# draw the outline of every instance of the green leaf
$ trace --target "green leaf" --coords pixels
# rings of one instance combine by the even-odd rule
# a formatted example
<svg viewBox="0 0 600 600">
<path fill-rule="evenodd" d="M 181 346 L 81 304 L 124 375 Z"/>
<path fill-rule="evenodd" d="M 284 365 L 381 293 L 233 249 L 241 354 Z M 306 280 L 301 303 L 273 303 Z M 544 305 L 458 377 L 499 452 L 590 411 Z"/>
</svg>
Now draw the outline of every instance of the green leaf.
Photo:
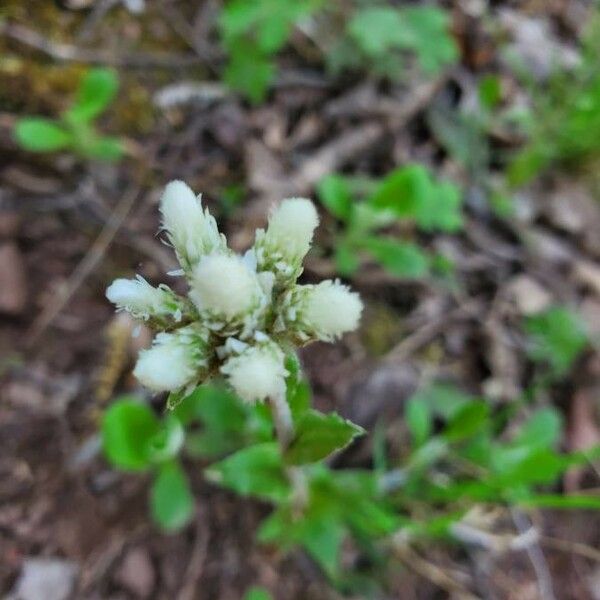
<svg viewBox="0 0 600 600">
<path fill-rule="evenodd" d="M 241 450 L 213 465 L 205 471 L 207 478 L 213 482 L 233 490 L 243 496 L 251 496 L 280 503 L 289 496 L 289 483 L 284 471 L 282 459 L 277 443 L 269 442 L 248 447 Z"/>
<path fill-rule="evenodd" d="M 65 129 L 59 122 L 52 120 L 39 117 L 26 117 L 17 121 L 14 132 L 16 140 L 22 148 L 29 151 L 36 152 L 51 152 L 68 148 L 74 141 L 71 133 Z"/>
<path fill-rule="evenodd" d="M 117 138 L 109 137 L 103 136 L 105 137 L 98 137 L 90 140 L 85 144 L 79 147 L 81 154 L 91 158 L 109 162 L 119 161 L 123 156 L 125 152 L 125 148 L 121 140 Z"/>
<path fill-rule="evenodd" d="M 167 462 L 160 467 L 150 491 L 150 504 L 152 517 L 159 526 L 167 531 L 175 531 L 182 528 L 192 519 L 194 511 L 194 499 L 186 476 L 180 465 L 176 462 Z"/>
<path fill-rule="evenodd" d="M 417 447 L 422 445 L 431 434 L 432 426 L 432 415 L 426 403 L 412 397 L 407 403 L 405 415 L 407 425 L 412 437 L 413 443 Z"/>
<path fill-rule="evenodd" d="M 500 77 L 494 74 L 487 74 L 479 81 L 478 90 L 479 99 L 483 107 L 489 110 L 494 109 L 500 102 L 502 98 L 502 85 Z"/>
<path fill-rule="evenodd" d="M 317 192 L 320 200 L 330 213 L 335 217 L 345 222 L 349 221 L 351 217 L 353 208 L 353 203 L 351 190 L 346 178 L 338 175 L 329 175 L 321 179 L 317 186 Z"/>
<path fill-rule="evenodd" d="M 326 415 L 315 410 L 310 410 L 304 414 L 297 424 L 295 437 L 286 452 L 285 457 L 287 463 L 297 465 L 319 461 L 334 452 L 343 449 L 357 436 L 364 434 L 364 430 L 357 425 L 345 420 L 335 413 L 331 413 Z"/>
<path fill-rule="evenodd" d="M 560 440 L 562 429 L 562 420 L 560 415 L 556 409 L 548 407 L 537 410 L 522 427 L 514 442 L 516 445 L 523 445 L 534 448 L 549 448 L 555 446 Z"/>
<path fill-rule="evenodd" d="M 243 36 L 252 36 L 261 52 L 269 54 L 275 53 L 286 43 L 295 22 L 309 14 L 318 7 L 321 2 L 313 0 L 296 0 L 292 1 L 278 0 L 232 0 L 226 4 L 220 19 L 220 25 L 227 45 L 231 45 L 232 41 Z"/>
<path fill-rule="evenodd" d="M 310 386 L 302 376 L 301 367 L 298 357 L 294 354 L 290 354 L 286 356 L 285 366 L 288 373 L 286 380 L 286 398 L 291 410 L 294 421 L 297 422 L 308 410 L 310 406 L 311 394 Z"/>
<path fill-rule="evenodd" d="M 422 402 L 426 404 L 434 414 L 448 420 L 458 413 L 463 407 L 473 400 L 472 396 L 468 395 L 452 385 L 441 383 L 434 383 L 419 390 L 412 396 L 411 400 Z"/>
<path fill-rule="evenodd" d="M 415 217 L 419 207 L 431 193 L 432 182 L 428 170 L 420 165 L 408 165 L 393 171 L 384 178 L 375 191 L 366 201 L 372 208 L 392 210 L 397 217 Z"/>
<path fill-rule="evenodd" d="M 114 466 L 124 470 L 138 471 L 147 468 L 151 463 L 151 442 L 160 430 L 160 422 L 148 406 L 130 397 L 124 397 L 112 404 L 106 412 L 103 418 L 101 430 L 104 451 L 107 458 Z"/>
<path fill-rule="evenodd" d="M 275 65 L 271 59 L 260 52 L 252 45 L 241 41 L 236 43 L 230 54 L 229 62 L 224 72 L 223 77 L 226 83 L 234 90 L 243 93 L 252 103 L 256 104 L 264 100 L 269 87 L 275 77 L 276 69 Z"/>
<path fill-rule="evenodd" d="M 253 587 L 244 595 L 244 600 L 272 600 L 272 597 L 266 589 L 259 587 Z"/>
<path fill-rule="evenodd" d="M 424 72 L 432 75 L 437 73 L 444 67 L 453 63 L 458 59 L 458 47 L 449 33 L 449 20 L 446 12 L 434 6 L 412 6 L 400 9 L 405 34 L 403 41 L 404 48 L 413 50 L 421 67 Z"/>
<path fill-rule="evenodd" d="M 364 53 L 373 58 L 381 57 L 394 48 L 401 48 L 411 44 L 413 40 L 412 34 L 407 29 L 399 11 L 392 7 L 369 7 L 357 11 L 349 22 L 347 28 L 349 34 Z"/>
<path fill-rule="evenodd" d="M 531 345 L 529 349 L 530 356 L 536 361 L 547 362 L 558 376 L 565 374 L 587 345 L 588 339 L 583 323 L 577 314 L 565 307 L 558 306 L 546 310 L 527 319 L 525 323 L 525 330 L 529 334 Z"/>
<path fill-rule="evenodd" d="M 81 80 L 73 106 L 65 112 L 65 117 L 68 121 L 79 122 L 89 122 L 101 114 L 115 98 L 118 88 L 118 77 L 115 71 L 103 68 L 96 68 L 88 71 Z"/>
<path fill-rule="evenodd" d="M 361 242 L 368 251 L 388 272 L 395 276 L 401 277 L 418 279 L 427 275 L 429 268 L 429 260 L 427 256 L 419 247 L 414 244 L 405 242 L 398 242 L 391 239 L 379 237 L 369 237 Z"/>
<path fill-rule="evenodd" d="M 452 183 L 448 182 L 444 182 L 439 184 L 432 184 L 429 194 L 424 195 L 418 203 L 415 212 L 415 220 L 421 230 L 428 231 L 433 231 L 437 230 L 452 233 L 460 230 L 463 226 L 463 218 L 461 209 L 462 201 L 462 195 L 460 189 Z"/>
<path fill-rule="evenodd" d="M 484 430 L 490 423 L 490 410 L 488 404 L 483 401 L 472 401 L 460 409 L 450 420 L 444 432 L 444 438 L 450 442 L 458 442 L 472 436 L 478 432 Z"/>
<path fill-rule="evenodd" d="M 176 417 L 171 414 L 165 418 L 159 431 L 149 440 L 148 447 L 149 456 L 152 462 L 162 462 L 175 457 L 183 445 L 185 437 L 185 433 L 182 425 Z"/>
</svg>

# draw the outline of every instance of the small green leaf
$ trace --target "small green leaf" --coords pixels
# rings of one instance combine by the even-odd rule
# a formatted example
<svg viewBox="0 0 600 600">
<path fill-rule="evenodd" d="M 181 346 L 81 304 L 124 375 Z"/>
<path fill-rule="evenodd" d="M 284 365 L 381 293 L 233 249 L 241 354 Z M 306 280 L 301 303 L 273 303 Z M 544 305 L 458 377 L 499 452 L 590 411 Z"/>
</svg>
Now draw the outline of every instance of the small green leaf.
<svg viewBox="0 0 600 600">
<path fill-rule="evenodd" d="M 588 339 L 583 323 L 577 314 L 565 307 L 558 306 L 546 310 L 527 319 L 525 323 L 525 330 L 529 334 L 531 343 L 529 351 L 530 355 L 534 360 L 548 363 L 558 376 L 565 374 L 587 345 Z"/>
<path fill-rule="evenodd" d="M 412 397 L 407 403 L 405 416 L 408 428 L 412 436 L 413 444 L 418 447 L 422 445 L 431 434 L 432 426 L 432 415 L 426 403 Z"/>
<path fill-rule="evenodd" d="M 426 254 L 417 246 L 413 244 L 405 242 L 398 242 L 391 239 L 380 237 L 369 237 L 361 242 L 368 251 L 388 272 L 397 277 L 412 278 L 417 279 L 426 276 L 429 270 L 429 260 Z"/>
<path fill-rule="evenodd" d="M 298 421 L 302 416 L 310 408 L 311 392 L 310 387 L 307 382 L 302 376 L 301 367 L 298 357 L 294 354 L 286 355 L 285 367 L 289 374 L 286 379 L 287 401 L 290 407 L 294 421 Z"/>
<path fill-rule="evenodd" d="M 433 231 L 437 230 L 452 233 L 461 229 L 463 225 L 463 218 L 461 210 L 462 200 L 462 195 L 460 190 L 457 186 L 450 182 L 443 182 L 438 184 L 432 184 L 429 193 L 423 196 L 417 204 L 415 212 L 415 220 L 420 229 L 427 231 Z"/>
<path fill-rule="evenodd" d="M 289 483 L 284 471 L 281 455 L 277 443 L 262 443 L 243 449 L 215 464 L 205 471 L 206 477 L 213 482 L 233 490 L 243 496 L 251 496 L 280 503 L 289 496 Z"/>
<path fill-rule="evenodd" d="M 357 436 L 364 434 L 364 430 L 357 425 L 345 420 L 335 413 L 324 414 L 314 410 L 310 410 L 304 414 L 298 423 L 295 437 L 286 452 L 285 457 L 287 463 L 297 465 L 319 461 L 332 453 L 345 447 Z"/>
<path fill-rule="evenodd" d="M 488 404 L 483 401 L 472 401 L 460 409 L 450 420 L 444 432 L 444 438 L 450 442 L 458 442 L 470 437 L 486 428 L 490 422 L 490 410 Z"/>
<path fill-rule="evenodd" d="M 56 121 L 48 119 L 35 117 L 25 117 L 16 122 L 14 133 L 16 139 L 20 146 L 29 151 L 36 152 L 51 152 L 64 149 L 73 144 L 73 138 L 70 132 L 64 129 L 62 125 Z"/>
<path fill-rule="evenodd" d="M 87 72 L 81 81 L 77 93 L 73 106 L 65 112 L 65 117 L 68 121 L 81 122 L 88 122 L 100 115 L 115 98 L 118 88 L 118 77 L 115 71 L 103 68 L 95 68 Z"/>
<path fill-rule="evenodd" d="M 180 465 L 176 462 L 167 462 L 160 467 L 150 491 L 150 506 L 153 519 L 166 531 L 175 531 L 180 529 L 192 519 L 194 511 L 194 499 L 186 476 Z"/>
<path fill-rule="evenodd" d="M 348 32 L 363 52 L 370 57 L 377 58 L 382 56 L 390 50 L 406 46 L 412 41 L 412 35 L 407 30 L 399 12 L 395 7 L 369 7 L 356 11 L 353 17 L 348 24 Z"/>
<path fill-rule="evenodd" d="M 480 102 L 486 109 L 491 110 L 495 108 L 500 102 L 502 98 L 502 86 L 500 76 L 493 74 L 486 74 L 480 81 L 478 87 L 478 94 Z"/>
<path fill-rule="evenodd" d="M 116 467 L 126 470 L 138 471 L 147 468 L 151 463 L 151 453 L 150 444 L 160 430 L 160 422 L 148 406 L 132 398 L 124 397 L 111 405 L 105 414 L 102 423 L 102 436 L 104 452 L 108 460 Z"/>
<path fill-rule="evenodd" d="M 349 221 L 352 215 L 353 205 L 351 190 L 346 178 L 338 175 L 329 175 L 320 180 L 317 186 L 317 192 L 320 200 L 330 213 L 335 217 L 345 222 Z"/>
<path fill-rule="evenodd" d="M 537 410 L 522 427 L 519 433 L 513 443 L 519 445 L 523 445 L 534 448 L 549 448 L 555 446 L 560 440 L 562 429 L 562 420 L 560 415 L 556 409 L 548 407 Z"/>
<path fill-rule="evenodd" d="M 253 45 L 240 40 L 235 45 L 230 54 L 229 62 L 224 72 L 223 77 L 227 84 L 234 90 L 243 93 L 252 103 L 256 104 L 264 100 L 269 87 L 275 76 L 276 70 L 273 60 L 263 54 Z"/>
<path fill-rule="evenodd" d="M 407 165 L 393 171 L 385 177 L 373 194 L 366 200 L 372 208 L 392 210 L 397 217 L 414 217 L 420 205 L 431 193 L 432 182 L 428 170 L 420 165 Z"/>
<path fill-rule="evenodd" d="M 429 407 L 432 413 L 446 420 L 450 419 L 462 409 L 467 404 L 473 400 L 472 396 L 468 395 L 452 385 L 441 383 L 433 383 L 419 390 L 412 396 L 411 400 L 423 402 Z"/>
</svg>

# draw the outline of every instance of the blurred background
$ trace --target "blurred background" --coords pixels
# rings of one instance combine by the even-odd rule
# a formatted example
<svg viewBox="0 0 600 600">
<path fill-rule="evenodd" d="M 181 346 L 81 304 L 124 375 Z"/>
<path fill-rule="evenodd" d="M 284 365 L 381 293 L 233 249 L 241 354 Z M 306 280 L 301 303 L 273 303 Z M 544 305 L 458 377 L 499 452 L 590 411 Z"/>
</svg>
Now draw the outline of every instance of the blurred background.
<svg viewBox="0 0 600 600">
<path fill-rule="evenodd" d="M 197 502 L 194 522 L 178 534 L 162 535 L 147 515 L 148 476 L 116 473 L 102 457 L 98 429 L 102 413 L 119 394 L 135 393 L 159 406 L 130 374 L 139 350 L 149 344 L 152 334 L 109 306 L 103 293 L 112 279 L 140 273 L 153 284 L 167 281 L 176 259 L 159 237 L 158 200 L 166 182 L 181 178 L 202 196 L 235 250 L 247 248 L 276 200 L 303 195 L 316 201 L 323 220 L 303 275 L 304 283 L 339 276 L 359 290 L 366 306 L 360 331 L 333 345 L 314 344 L 300 354 L 317 406 L 352 419 L 371 433 L 335 460 L 334 467 L 377 468 L 383 454 L 400 457 L 415 426 L 404 417 L 408 400 L 419 392 L 443 404 L 456 393 L 485 399 L 510 436 L 535 409 L 552 416 L 529 436 L 550 436 L 558 451 L 584 451 L 600 442 L 600 203 L 600 12 L 592 0 L 453 1 L 279 0 L 1 0 L 0 17 L 0 596 L 24 600 L 101 599 L 241 599 L 251 586 L 260 585 L 276 599 L 383 598 L 600 599 L 600 519 L 596 511 L 543 509 L 524 515 L 502 507 L 479 516 L 478 526 L 500 541 L 534 526 L 540 538 L 523 548 L 475 543 L 421 542 L 384 574 L 369 574 L 374 585 L 336 588 L 300 548 L 287 552 L 255 541 L 255 533 L 269 506 L 235 496 L 204 481 L 199 461 L 185 461 Z M 553 493 L 598 491 L 598 470 L 588 463 L 560 475 L 547 490 Z M 341 549 L 341 561 L 350 573 L 370 570 L 369 558 L 349 544 Z M 422 516 L 440 505 L 411 507 Z"/>
</svg>

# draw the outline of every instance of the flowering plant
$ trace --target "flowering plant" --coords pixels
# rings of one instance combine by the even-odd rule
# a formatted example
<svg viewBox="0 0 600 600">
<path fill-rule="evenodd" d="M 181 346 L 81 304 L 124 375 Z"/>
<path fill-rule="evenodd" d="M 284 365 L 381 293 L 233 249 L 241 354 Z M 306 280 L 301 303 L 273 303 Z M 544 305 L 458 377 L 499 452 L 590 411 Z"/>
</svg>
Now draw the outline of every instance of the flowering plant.
<svg viewBox="0 0 600 600">
<path fill-rule="evenodd" d="M 258 539 L 286 549 L 301 545 L 339 588 L 350 589 L 374 583 L 357 572 L 346 574 L 342 567 L 342 548 L 354 547 L 376 565 L 386 564 L 392 556 L 411 566 L 414 542 L 435 538 L 449 538 L 499 551 L 505 538 L 487 530 L 479 508 L 483 505 L 522 507 L 600 508 L 600 500 L 596 496 L 538 493 L 537 488 L 553 486 L 565 469 L 591 459 L 593 452 L 565 454 L 556 449 L 561 429 L 559 416 L 547 408 L 530 412 L 520 428 L 507 430 L 504 418 L 493 414 L 489 402 L 439 384 L 422 390 L 405 402 L 406 441 L 394 452 L 380 439 L 373 469 L 332 469 L 323 461 L 364 431 L 335 413 L 324 414 L 310 407 L 310 390 L 302 378 L 294 349 L 315 340 L 330 341 L 357 327 L 363 306 L 357 294 L 335 280 L 312 285 L 296 284 L 319 217 L 307 199 L 286 199 L 271 214 L 267 230 L 258 230 L 254 246 L 241 257 L 230 251 L 214 220 L 186 185 L 176 181 L 167 186 L 161 204 L 163 227 L 182 267 L 175 275 L 185 276 L 190 288 L 185 298 L 163 284 L 155 288 L 139 276 L 132 280 L 118 279 L 106 290 L 110 301 L 157 331 L 152 347 L 141 352 L 133 373 L 151 392 L 168 392 L 167 412 L 161 419 L 138 398 L 120 398 L 104 414 L 102 430 L 105 453 L 113 465 L 125 470 L 153 472 L 150 502 L 152 516 L 164 530 L 175 530 L 187 524 L 194 514 L 194 499 L 179 457 L 182 453 L 209 462 L 203 474 L 211 481 L 238 493 L 271 503 L 275 508 L 259 527 Z M 564 363 L 573 360 L 586 343 L 578 337 Z M 521 535 L 510 543 L 522 544 Z"/>
</svg>

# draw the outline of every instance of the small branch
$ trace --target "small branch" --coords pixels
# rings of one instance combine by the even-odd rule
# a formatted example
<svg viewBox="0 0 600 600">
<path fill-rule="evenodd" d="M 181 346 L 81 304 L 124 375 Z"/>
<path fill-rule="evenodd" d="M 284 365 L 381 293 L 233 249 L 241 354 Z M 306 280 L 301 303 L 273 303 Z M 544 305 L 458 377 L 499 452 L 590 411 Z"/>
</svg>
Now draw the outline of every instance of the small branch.
<svg viewBox="0 0 600 600">
<path fill-rule="evenodd" d="M 89 64 L 112 65 L 116 67 L 157 68 L 177 68 L 196 65 L 203 62 L 201 58 L 195 55 L 157 54 L 135 52 L 131 53 L 115 53 L 99 50 L 80 48 L 72 45 L 54 42 L 35 31 L 16 23 L 0 23 L 0 34 L 38 51 L 57 61 L 89 63 Z"/>
</svg>

